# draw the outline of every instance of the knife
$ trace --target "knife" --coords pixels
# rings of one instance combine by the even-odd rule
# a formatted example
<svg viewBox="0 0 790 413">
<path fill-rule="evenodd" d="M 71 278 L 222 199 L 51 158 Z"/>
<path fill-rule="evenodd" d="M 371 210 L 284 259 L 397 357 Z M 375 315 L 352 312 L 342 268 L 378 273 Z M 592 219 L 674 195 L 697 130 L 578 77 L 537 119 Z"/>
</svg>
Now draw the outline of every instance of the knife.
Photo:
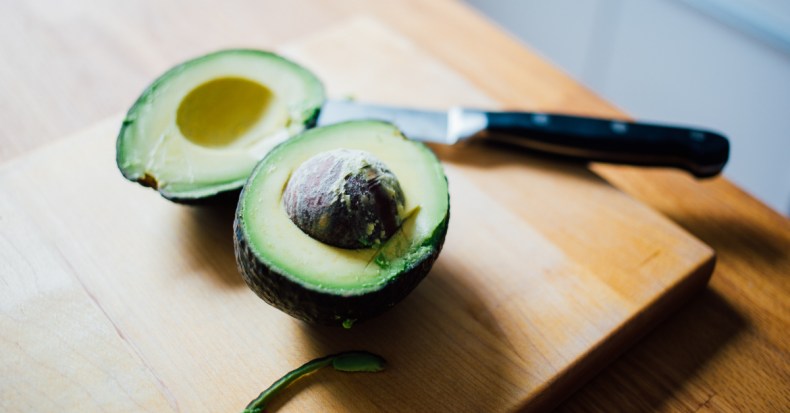
<svg viewBox="0 0 790 413">
<path fill-rule="evenodd" d="M 532 150 L 589 161 L 647 166 L 672 167 L 685 170 L 699 178 L 711 177 L 720 173 L 729 158 L 729 141 L 720 134 L 706 130 L 553 114 L 521 112 L 490 112 L 454 106 L 446 112 L 417 110 L 366 104 L 350 100 L 328 100 L 322 108 L 316 125 L 323 126 L 351 120 L 378 120 L 394 123 L 408 138 L 425 142 L 451 145 L 475 136 L 525 147 Z"/>
</svg>

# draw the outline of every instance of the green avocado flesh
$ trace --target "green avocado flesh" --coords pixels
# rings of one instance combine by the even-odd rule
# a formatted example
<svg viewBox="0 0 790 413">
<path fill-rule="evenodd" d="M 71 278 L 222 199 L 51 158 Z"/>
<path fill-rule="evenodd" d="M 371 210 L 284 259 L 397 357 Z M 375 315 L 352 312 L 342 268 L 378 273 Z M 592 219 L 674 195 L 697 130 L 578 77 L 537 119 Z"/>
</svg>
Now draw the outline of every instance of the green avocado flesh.
<svg viewBox="0 0 790 413">
<path fill-rule="evenodd" d="M 449 217 L 449 199 L 447 182 L 441 165 L 433 153 L 423 144 L 408 140 L 391 124 L 375 121 L 354 121 L 309 130 L 273 149 L 257 166 L 244 188 L 239 202 L 235 227 L 236 253 L 241 272 L 250 287 L 267 302 L 300 319 L 322 324 L 351 326 L 349 320 L 363 321 L 381 313 L 405 297 L 426 275 L 442 248 Z M 390 238 L 369 248 L 347 249 L 331 246 L 313 238 L 301 230 L 287 215 L 283 201 L 283 193 L 293 172 L 303 163 L 315 155 L 338 148 L 367 151 L 383 162 L 399 181 L 405 203 L 400 212 L 403 222 Z"/>
<path fill-rule="evenodd" d="M 167 72 L 148 87 L 128 112 L 117 140 L 117 163 L 125 178 L 157 189 L 166 198 L 185 201 L 202 199 L 240 188 L 254 167 L 273 147 L 311 126 L 324 100 L 323 86 L 317 78 L 305 69 L 277 55 L 256 50 L 225 50 L 184 63 Z"/>
</svg>

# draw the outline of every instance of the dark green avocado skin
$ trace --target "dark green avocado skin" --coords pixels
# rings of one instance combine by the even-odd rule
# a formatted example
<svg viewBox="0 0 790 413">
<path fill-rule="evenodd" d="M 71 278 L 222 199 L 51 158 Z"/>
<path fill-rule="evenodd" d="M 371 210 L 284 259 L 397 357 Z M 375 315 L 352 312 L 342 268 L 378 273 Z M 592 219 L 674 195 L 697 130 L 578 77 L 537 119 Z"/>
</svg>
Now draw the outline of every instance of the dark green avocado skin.
<svg viewBox="0 0 790 413">
<path fill-rule="evenodd" d="M 325 326 L 342 326 L 344 321 L 353 319 L 355 324 L 377 317 L 401 301 L 426 277 L 436 260 L 443 246 L 449 222 L 449 205 L 446 217 L 430 241 L 435 246 L 433 252 L 422 260 L 392 279 L 377 290 L 357 295 L 345 295 L 309 289 L 268 267 L 256 255 L 243 232 L 242 209 L 243 202 L 239 202 L 234 223 L 234 243 L 236 259 L 239 270 L 248 286 L 262 299 L 271 305 L 300 320 Z"/>
<path fill-rule="evenodd" d="M 164 198 L 176 203 L 184 205 L 197 206 L 230 206 L 237 202 L 238 202 L 241 188 L 238 188 L 229 190 L 216 193 L 216 194 L 205 197 L 195 198 L 183 198 L 173 197 L 168 194 L 160 192 L 160 193 Z"/>
</svg>

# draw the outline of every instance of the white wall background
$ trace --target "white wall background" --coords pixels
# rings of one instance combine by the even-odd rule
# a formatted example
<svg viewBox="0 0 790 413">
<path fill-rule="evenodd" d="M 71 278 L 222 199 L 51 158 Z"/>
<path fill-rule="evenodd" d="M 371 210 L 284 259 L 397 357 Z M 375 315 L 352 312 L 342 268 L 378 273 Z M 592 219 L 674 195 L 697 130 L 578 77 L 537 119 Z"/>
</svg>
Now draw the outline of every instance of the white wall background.
<svg viewBox="0 0 790 413">
<path fill-rule="evenodd" d="M 724 173 L 731 180 L 781 213 L 790 216 L 790 38 L 780 36 L 790 33 L 790 0 L 465 0 L 518 38 L 578 80 L 640 120 L 703 127 L 723 132 L 731 141 L 731 157 Z"/>
</svg>

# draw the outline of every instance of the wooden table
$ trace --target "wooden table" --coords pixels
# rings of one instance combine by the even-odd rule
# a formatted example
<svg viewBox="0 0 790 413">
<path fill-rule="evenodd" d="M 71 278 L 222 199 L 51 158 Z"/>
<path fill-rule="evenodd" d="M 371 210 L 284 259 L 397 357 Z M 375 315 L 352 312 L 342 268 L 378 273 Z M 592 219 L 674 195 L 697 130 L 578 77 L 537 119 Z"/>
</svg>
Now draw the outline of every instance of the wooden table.
<svg viewBox="0 0 790 413">
<path fill-rule="evenodd" d="M 359 14 L 369 14 L 395 28 L 509 108 L 623 118 L 624 114 L 566 77 L 463 4 L 450 0 L 419 1 L 293 0 L 286 2 L 239 1 L 198 3 L 183 1 L 106 2 L 87 0 L 80 5 L 41 1 L 7 1 L 0 6 L 0 162 L 10 161 L 52 141 L 126 109 L 150 81 L 176 63 L 224 47 L 248 47 L 269 49 Z M 718 263 L 709 287 L 561 405 L 558 411 L 790 411 L 790 222 L 722 178 L 698 182 L 679 172 L 593 164 L 593 170 L 624 191 L 661 212 L 713 248 L 718 253 Z"/>
</svg>

